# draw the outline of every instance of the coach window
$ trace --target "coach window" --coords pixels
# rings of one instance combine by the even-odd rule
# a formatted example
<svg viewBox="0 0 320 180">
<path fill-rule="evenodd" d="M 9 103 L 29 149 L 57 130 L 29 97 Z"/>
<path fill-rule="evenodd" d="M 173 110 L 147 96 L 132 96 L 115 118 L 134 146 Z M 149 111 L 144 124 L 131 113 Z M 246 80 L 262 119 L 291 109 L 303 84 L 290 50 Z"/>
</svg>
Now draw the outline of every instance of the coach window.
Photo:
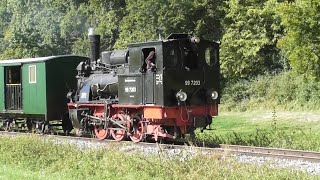
<svg viewBox="0 0 320 180">
<path fill-rule="evenodd" d="M 29 65 L 29 83 L 36 83 L 36 65 Z"/>
</svg>

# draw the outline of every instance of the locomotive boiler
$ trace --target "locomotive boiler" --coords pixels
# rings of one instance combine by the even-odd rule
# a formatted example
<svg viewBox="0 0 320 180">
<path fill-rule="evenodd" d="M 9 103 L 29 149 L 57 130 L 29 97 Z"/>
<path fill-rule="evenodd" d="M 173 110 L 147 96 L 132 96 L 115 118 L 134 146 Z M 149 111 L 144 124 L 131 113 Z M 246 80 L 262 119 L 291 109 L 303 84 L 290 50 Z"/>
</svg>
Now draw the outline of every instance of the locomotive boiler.
<svg viewBox="0 0 320 180">
<path fill-rule="evenodd" d="M 91 57 L 77 65 L 77 87 L 66 96 L 71 100 L 68 104 L 69 116 L 63 120 L 65 124 L 70 124 L 66 130 L 70 131 L 74 127 L 80 134 L 85 131 L 93 132 L 97 138 L 102 139 L 110 136 L 115 140 L 120 141 L 128 137 L 135 142 L 139 142 L 147 138 L 151 138 L 155 140 L 164 139 L 172 139 L 183 137 L 187 134 L 193 135 L 196 128 L 204 129 L 212 123 L 212 118 L 218 115 L 219 93 L 220 89 L 219 84 L 220 71 L 219 64 L 219 43 L 200 39 L 188 34 L 171 34 L 167 39 L 158 41 L 129 44 L 127 49 L 110 51 L 100 53 L 100 36 L 95 34 L 90 29 L 89 36 L 91 51 Z"/>
</svg>

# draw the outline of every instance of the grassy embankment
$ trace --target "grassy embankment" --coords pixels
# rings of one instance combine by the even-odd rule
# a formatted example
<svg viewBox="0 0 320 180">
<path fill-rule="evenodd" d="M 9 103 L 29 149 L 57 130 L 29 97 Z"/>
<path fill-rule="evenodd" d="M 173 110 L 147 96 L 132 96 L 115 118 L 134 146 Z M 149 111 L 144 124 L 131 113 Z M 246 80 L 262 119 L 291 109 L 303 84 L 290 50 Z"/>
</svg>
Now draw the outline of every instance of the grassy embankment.
<svg viewBox="0 0 320 180">
<path fill-rule="evenodd" d="M 145 156 L 141 154 L 126 153 L 117 151 L 117 147 L 107 150 L 81 150 L 69 145 L 57 145 L 42 141 L 36 137 L 20 137 L 16 138 L 0 137 L 0 179 L 92 179 L 192 179 L 312 179 L 316 179 L 317 177 L 302 172 L 285 169 L 273 168 L 267 165 L 259 166 L 237 163 L 231 158 L 226 158 L 221 161 L 218 155 L 205 156 L 199 155 L 195 157 L 182 161 L 181 157 L 171 158 L 165 154 L 161 154 L 154 156 Z"/>
<path fill-rule="evenodd" d="M 262 146 L 297 149 L 320 151 L 320 82 L 313 81 L 292 75 L 290 71 L 276 76 L 262 76 L 251 80 L 241 81 L 226 85 L 221 105 L 219 117 L 214 120 L 213 126 L 217 131 L 207 131 L 203 133 L 197 133 L 199 141 L 213 141 L 219 143 L 226 143 L 246 145 Z"/>
<path fill-rule="evenodd" d="M 320 113 L 279 112 L 278 113 L 270 112 L 227 112 L 221 113 L 218 118 L 214 119 L 212 126 L 215 130 L 209 131 L 204 131 L 203 133 L 197 132 L 197 138 L 201 141 L 206 141 L 219 143 L 243 145 L 249 145 L 267 147 L 285 148 L 318 151 L 320 151 L 320 119 Z"/>
</svg>

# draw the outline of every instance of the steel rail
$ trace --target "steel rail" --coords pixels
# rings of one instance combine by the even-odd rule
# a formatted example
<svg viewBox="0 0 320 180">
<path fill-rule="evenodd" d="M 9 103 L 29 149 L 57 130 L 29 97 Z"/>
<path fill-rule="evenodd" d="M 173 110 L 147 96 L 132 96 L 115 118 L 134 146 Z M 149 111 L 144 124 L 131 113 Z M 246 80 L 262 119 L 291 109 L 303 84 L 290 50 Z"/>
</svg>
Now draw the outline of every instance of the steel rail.
<svg viewBox="0 0 320 180">
<path fill-rule="evenodd" d="M 244 155 L 262 157 L 269 157 L 281 159 L 297 160 L 320 163 L 320 152 L 307 151 L 276 148 L 261 147 L 247 146 L 235 145 L 221 144 L 216 147 L 202 147 L 182 145 L 167 144 L 151 143 L 145 142 L 135 143 L 131 141 L 122 141 L 118 142 L 114 140 L 107 139 L 101 140 L 93 138 L 72 136 L 50 135 L 34 134 L 30 133 L 10 132 L 0 131 L 0 135 L 15 136 L 23 135 L 27 135 L 31 136 L 34 135 L 45 138 L 57 139 L 64 140 L 75 140 L 87 142 L 99 143 L 103 143 L 106 147 L 116 145 L 131 145 L 139 147 L 157 147 L 163 150 L 176 149 L 184 149 L 189 148 L 200 151 L 204 152 L 215 153 L 222 153 L 240 155 Z"/>
<path fill-rule="evenodd" d="M 320 152 L 308 151 L 298 150 L 286 149 L 278 148 L 258 147 L 248 146 L 232 145 L 220 144 L 221 148 L 225 151 L 230 151 L 231 153 L 249 155 L 257 156 L 272 157 L 283 159 L 298 160 L 314 162 L 320 162 Z"/>
</svg>

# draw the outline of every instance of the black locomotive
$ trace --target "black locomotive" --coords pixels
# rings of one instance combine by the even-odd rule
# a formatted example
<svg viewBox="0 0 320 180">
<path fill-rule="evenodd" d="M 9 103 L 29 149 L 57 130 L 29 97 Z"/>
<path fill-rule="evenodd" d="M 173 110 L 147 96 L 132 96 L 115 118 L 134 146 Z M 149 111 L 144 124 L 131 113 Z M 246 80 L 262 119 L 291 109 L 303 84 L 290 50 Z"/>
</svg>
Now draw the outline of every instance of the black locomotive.
<svg viewBox="0 0 320 180">
<path fill-rule="evenodd" d="M 171 34 L 167 39 L 158 41 L 137 43 L 128 45 L 128 49 L 102 52 L 100 57 L 100 36 L 93 34 L 92 29 L 89 34 L 91 53 L 91 58 L 80 63 L 77 67 L 77 88 L 67 94 L 70 101 L 68 105 L 69 117 L 64 118 L 65 129 L 69 131 L 74 127 L 78 132 L 93 131 L 98 139 L 103 139 L 111 135 L 115 140 L 120 141 L 129 136 L 133 142 L 143 141 L 147 136 L 154 139 L 183 137 L 188 133 L 193 135 L 195 128 L 205 128 L 212 123 L 212 117 L 218 116 L 219 93 L 220 89 L 219 84 L 220 71 L 219 66 L 219 43 L 200 39 L 188 34 Z"/>
</svg>

